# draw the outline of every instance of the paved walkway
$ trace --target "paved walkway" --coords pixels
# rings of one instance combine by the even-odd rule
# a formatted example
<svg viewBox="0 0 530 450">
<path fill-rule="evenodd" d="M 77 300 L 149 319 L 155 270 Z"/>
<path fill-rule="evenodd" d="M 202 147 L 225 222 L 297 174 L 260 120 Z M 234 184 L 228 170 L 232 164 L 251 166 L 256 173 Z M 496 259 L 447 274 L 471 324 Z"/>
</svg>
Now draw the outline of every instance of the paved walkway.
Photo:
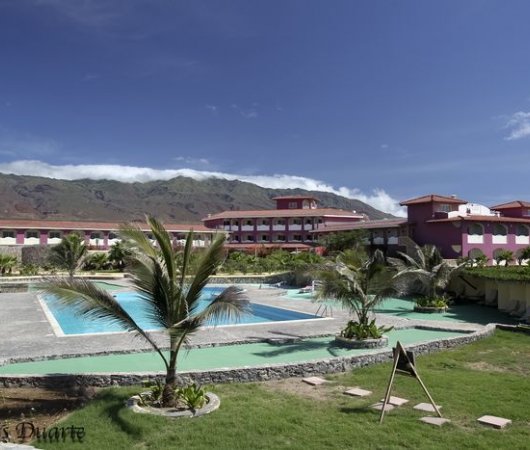
<svg viewBox="0 0 530 450">
<path fill-rule="evenodd" d="M 38 301 L 36 292 L 0 294 L 0 365 L 15 360 L 29 360 L 64 355 L 85 355 L 147 349 L 151 348 L 140 338 L 136 338 L 128 333 L 117 333 L 69 336 L 56 336 L 45 315 Z M 269 339 L 288 339 L 335 334 L 349 320 L 349 314 L 337 308 L 326 311 L 326 317 L 318 320 L 291 322 L 276 322 L 260 324 L 228 326 L 222 326 L 200 330 L 191 339 L 191 344 L 200 346 Z M 268 288 L 259 289 L 256 285 L 248 288 L 248 295 L 253 302 L 314 314 L 320 306 L 307 300 L 295 300 L 286 296 L 286 292 L 280 289 Z M 456 331 L 462 330 L 473 331 L 483 328 L 481 324 L 446 321 L 410 319 L 405 317 L 385 314 L 377 317 L 378 323 L 399 328 L 421 325 Z M 167 338 L 162 332 L 153 332 L 153 336 L 160 345 L 167 345 Z M 115 282 L 128 289 L 126 281 Z"/>
</svg>

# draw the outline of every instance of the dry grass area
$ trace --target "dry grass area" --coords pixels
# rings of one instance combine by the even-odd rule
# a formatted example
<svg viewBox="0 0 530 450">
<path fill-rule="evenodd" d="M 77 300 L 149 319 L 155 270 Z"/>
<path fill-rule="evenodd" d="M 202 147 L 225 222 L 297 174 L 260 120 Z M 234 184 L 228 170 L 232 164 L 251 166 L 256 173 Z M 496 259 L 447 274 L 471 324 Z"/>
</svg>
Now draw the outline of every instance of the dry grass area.
<svg viewBox="0 0 530 450">
<path fill-rule="evenodd" d="M 89 388 L 67 389 L 55 388 L 51 389 L 32 387 L 22 387 L 20 388 L 0 388 L 0 441 L 7 440 L 9 434 L 12 441 L 17 433 L 16 426 L 22 422 L 31 422 L 35 428 L 43 429 L 52 426 L 65 417 L 74 410 L 83 406 L 95 395 L 95 391 Z"/>
</svg>

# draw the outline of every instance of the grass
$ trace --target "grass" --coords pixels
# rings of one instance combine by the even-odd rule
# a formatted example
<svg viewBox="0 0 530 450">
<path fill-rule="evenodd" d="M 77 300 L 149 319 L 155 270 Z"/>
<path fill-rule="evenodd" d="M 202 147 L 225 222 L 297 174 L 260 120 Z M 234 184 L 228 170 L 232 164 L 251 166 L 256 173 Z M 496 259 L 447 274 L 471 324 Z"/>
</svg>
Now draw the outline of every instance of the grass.
<svg viewBox="0 0 530 450">
<path fill-rule="evenodd" d="M 527 448 L 530 437 L 530 413 L 528 407 L 530 396 L 530 335 L 498 330 L 494 336 L 464 347 L 431 355 L 417 357 L 418 370 L 436 402 L 441 405 L 444 416 L 451 419 L 451 424 L 439 428 L 420 423 L 421 412 L 411 409 L 415 403 L 428 401 L 416 380 L 402 376 L 397 376 L 393 394 L 410 399 L 410 403 L 387 414 L 383 425 L 378 425 L 378 413 L 368 407 L 383 397 L 391 366 L 386 364 L 359 369 L 349 373 L 327 376 L 331 383 L 318 387 L 307 386 L 297 379 L 260 383 L 215 385 L 207 388 L 221 396 L 221 408 L 210 415 L 199 418 L 174 420 L 135 414 L 123 408 L 123 402 L 129 396 L 137 392 L 139 388 L 114 388 L 103 390 L 95 400 L 63 421 L 60 426 L 85 426 L 87 435 L 83 443 L 56 443 L 34 442 L 37 447 L 47 449 L 168 449 L 175 448 L 198 449 L 316 449 L 369 448 L 377 449 L 410 448 L 435 449 L 443 448 L 474 449 L 508 448 L 513 449 Z M 475 419 L 485 414 L 496 415 L 512 419 L 514 423 L 504 430 L 493 430 L 478 424 Z M 341 394 L 346 386 L 360 386 L 375 393 L 368 398 L 356 399 Z"/>
</svg>

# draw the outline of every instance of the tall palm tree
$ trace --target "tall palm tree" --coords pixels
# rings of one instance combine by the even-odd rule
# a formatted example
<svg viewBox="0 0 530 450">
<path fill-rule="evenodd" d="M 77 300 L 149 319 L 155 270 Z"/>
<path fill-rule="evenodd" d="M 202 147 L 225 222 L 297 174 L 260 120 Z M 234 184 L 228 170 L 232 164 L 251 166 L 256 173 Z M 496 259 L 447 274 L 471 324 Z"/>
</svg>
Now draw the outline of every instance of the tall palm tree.
<svg viewBox="0 0 530 450">
<path fill-rule="evenodd" d="M 62 238 L 61 242 L 50 249 L 50 254 L 49 259 L 51 264 L 68 272 L 70 279 L 73 279 L 76 271 L 82 266 L 87 255 L 88 250 L 82 237 L 76 233 L 70 233 Z"/>
<path fill-rule="evenodd" d="M 372 256 L 368 256 L 364 252 L 350 251 L 340 253 L 334 263 L 318 273 L 317 294 L 317 300 L 333 299 L 341 303 L 343 307 L 356 314 L 358 320 L 349 322 L 358 325 L 366 330 L 370 327 L 371 317 L 376 306 L 393 291 L 392 278 L 386 268 L 384 255 L 380 250 L 376 250 Z"/>
<path fill-rule="evenodd" d="M 438 249 L 432 245 L 426 245 L 422 247 L 416 246 L 412 256 L 401 252 L 398 252 L 402 259 L 396 258 L 387 258 L 388 262 L 397 269 L 397 273 L 394 278 L 399 290 L 404 294 L 418 294 L 430 299 L 434 299 L 442 295 L 449 283 L 453 271 L 464 265 L 462 264 L 456 268 L 451 267 L 444 261 Z"/>
<path fill-rule="evenodd" d="M 64 303 L 73 305 L 80 314 L 93 318 L 120 323 L 128 331 L 132 331 L 143 337 L 161 357 L 166 369 L 165 384 L 162 399 L 163 405 L 168 406 L 174 404 L 176 381 L 177 358 L 180 349 L 192 333 L 212 319 L 236 317 L 247 311 L 249 302 L 236 287 L 230 287 L 214 298 L 202 309 L 199 303 L 201 294 L 209 279 L 222 264 L 224 236 L 219 235 L 204 254 L 195 272 L 190 272 L 190 261 L 192 253 L 193 232 L 188 233 L 184 248 L 180 257 L 172 246 L 171 237 L 160 222 L 152 217 L 147 220 L 156 245 L 154 247 L 141 229 L 134 226 L 124 226 L 120 233 L 128 242 L 133 251 L 131 267 L 132 282 L 139 295 L 139 301 L 143 303 L 150 319 L 159 325 L 169 335 L 169 358 L 165 355 L 153 339 L 122 307 L 110 293 L 98 288 L 92 282 L 79 280 L 58 280 L 47 285 L 45 291 L 56 296 Z"/>
</svg>

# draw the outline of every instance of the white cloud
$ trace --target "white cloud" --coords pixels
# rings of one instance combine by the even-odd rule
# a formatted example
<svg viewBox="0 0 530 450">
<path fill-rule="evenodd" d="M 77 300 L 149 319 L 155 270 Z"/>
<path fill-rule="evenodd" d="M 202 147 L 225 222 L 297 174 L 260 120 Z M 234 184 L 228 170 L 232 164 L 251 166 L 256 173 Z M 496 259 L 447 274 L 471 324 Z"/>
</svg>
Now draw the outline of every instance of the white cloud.
<svg viewBox="0 0 530 450">
<path fill-rule="evenodd" d="M 508 120 L 504 128 L 510 129 L 510 134 L 504 140 L 516 140 L 524 138 L 530 136 L 530 112 L 519 111 L 513 114 Z"/>
<path fill-rule="evenodd" d="M 256 108 L 260 105 L 259 104 L 254 102 L 251 108 L 243 108 L 236 104 L 231 104 L 231 108 L 238 112 L 241 116 L 247 119 L 253 119 L 258 117 L 258 112 Z"/>
<path fill-rule="evenodd" d="M 197 158 L 186 156 L 179 156 L 174 158 L 172 158 L 176 161 L 182 163 L 194 165 L 210 165 L 210 161 L 208 159 L 204 158 Z"/>
<path fill-rule="evenodd" d="M 360 200 L 380 210 L 399 216 L 405 216 L 405 212 L 396 199 L 393 198 L 381 189 L 374 189 L 371 193 L 367 194 L 355 188 L 342 187 L 336 188 L 322 181 L 300 176 L 282 174 L 264 175 L 241 175 L 210 171 L 201 171 L 187 168 L 179 169 L 157 169 L 142 167 L 115 165 L 52 165 L 38 160 L 21 160 L 0 164 L 0 173 L 7 173 L 19 175 L 28 175 L 70 180 L 87 178 L 92 179 L 110 179 L 125 182 L 144 182 L 156 180 L 165 180 L 180 176 L 190 177 L 200 181 L 209 178 L 217 178 L 250 182 L 262 187 L 280 189 L 296 188 L 333 193 L 349 198 Z"/>
<path fill-rule="evenodd" d="M 218 107 L 214 105 L 207 104 L 206 106 L 205 104 L 205 108 L 210 111 L 213 115 L 217 115 L 218 113 Z"/>
</svg>

